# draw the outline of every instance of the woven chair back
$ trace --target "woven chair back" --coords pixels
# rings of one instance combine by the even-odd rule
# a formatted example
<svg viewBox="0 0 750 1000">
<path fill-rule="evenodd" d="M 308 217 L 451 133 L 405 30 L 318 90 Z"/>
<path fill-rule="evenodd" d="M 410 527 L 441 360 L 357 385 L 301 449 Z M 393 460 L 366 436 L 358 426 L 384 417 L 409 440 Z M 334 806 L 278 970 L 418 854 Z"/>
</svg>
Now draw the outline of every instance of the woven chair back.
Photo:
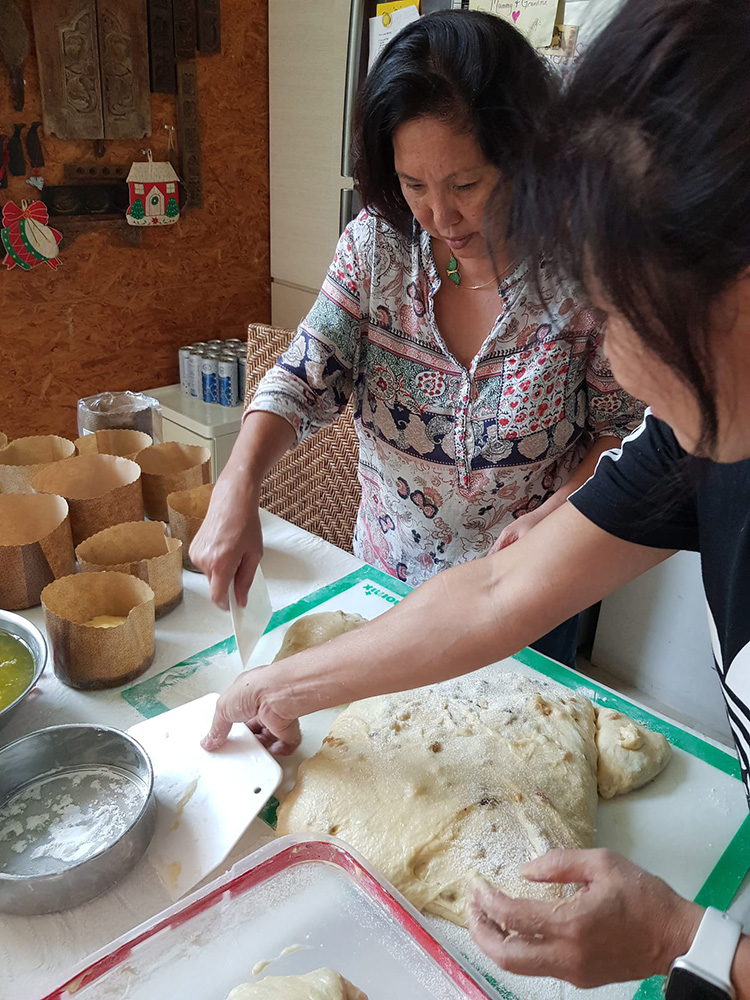
<svg viewBox="0 0 750 1000">
<path fill-rule="evenodd" d="M 285 456 L 271 471 L 264 482 L 261 494 L 261 506 L 351 553 L 353 532 L 360 498 L 360 488 L 357 476 L 358 442 L 352 419 L 352 402 L 332 425 L 318 432 Z M 250 324 L 248 328 L 247 367 L 245 390 L 245 407 L 249 403 L 260 379 L 276 361 L 295 334 L 291 331 L 260 324 Z"/>
</svg>

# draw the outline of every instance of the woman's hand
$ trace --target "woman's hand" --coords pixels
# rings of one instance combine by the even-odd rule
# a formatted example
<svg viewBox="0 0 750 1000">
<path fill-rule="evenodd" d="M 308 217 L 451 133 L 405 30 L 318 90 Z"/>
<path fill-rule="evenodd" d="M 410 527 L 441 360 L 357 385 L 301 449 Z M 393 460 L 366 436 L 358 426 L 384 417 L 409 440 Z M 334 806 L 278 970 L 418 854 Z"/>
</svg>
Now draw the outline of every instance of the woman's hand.
<svg viewBox="0 0 750 1000">
<path fill-rule="evenodd" d="M 545 509 L 548 505 L 542 504 L 541 506 L 519 517 L 513 522 L 504 528 L 490 550 L 489 554 L 497 553 L 520 539 L 526 534 L 548 514 L 552 512 L 552 507 Z"/>
<path fill-rule="evenodd" d="M 688 949 L 703 914 L 702 908 L 678 896 L 661 880 L 605 849 L 589 850 L 554 850 L 523 866 L 522 874 L 531 881 L 582 884 L 574 896 L 554 903 L 525 899 L 512 899 L 498 890 L 478 889 L 469 905 L 469 929 L 474 940 L 501 969 L 522 975 L 553 976 L 585 989 L 613 982 L 641 979 L 656 974 L 667 974 L 672 961 Z"/>
<path fill-rule="evenodd" d="M 248 591 L 263 553 L 263 545 L 257 492 L 250 488 L 243 488 L 228 467 L 219 477 L 213 491 L 208 512 L 190 547 L 189 553 L 192 563 L 208 577 L 211 600 L 226 611 L 228 607 L 227 595 L 230 586 L 234 580 L 236 599 L 241 606 L 245 605 Z"/>
<path fill-rule="evenodd" d="M 244 722 L 266 747 L 275 754 L 284 755 L 292 753 L 300 743 L 301 737 L 298 719 L 285 713 L 279 698 L 275 699 L 276 707 L 270 705 L 264 689 L 264 682 L 270 667 L 258 667 L 241 673 L 218 699 L 210 731 L 201 742 L 204 749 L 211 751 L 219 749 L 226 741 L 232 726 L 236 722 Z"/>
</svg>

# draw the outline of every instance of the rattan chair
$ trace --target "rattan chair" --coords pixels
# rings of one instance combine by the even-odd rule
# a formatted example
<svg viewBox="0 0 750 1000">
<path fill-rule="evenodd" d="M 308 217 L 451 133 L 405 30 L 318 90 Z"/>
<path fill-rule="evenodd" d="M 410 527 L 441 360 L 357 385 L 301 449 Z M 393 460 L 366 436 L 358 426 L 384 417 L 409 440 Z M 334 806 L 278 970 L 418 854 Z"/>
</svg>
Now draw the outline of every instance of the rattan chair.
<svg viewBox="0 0 750 1000">
<path fill-rule="evenodd" d="M 343 414 L 330 426 L 320 431 L 282 458 L 267 476 L 261 491 L 261 506 L 351 553 L 353 532 L 360 496 L 360 488 L 357 476 L 358 442 L 352 419 L 352 406 L 350 402 Z M 293 335 L 292 331 L 259 324 L 250 324 L 248 328 L 247 367 L 245 390 L 245 406 L 249 403 L 260 379 L 285 349 Z"/>
</svg>

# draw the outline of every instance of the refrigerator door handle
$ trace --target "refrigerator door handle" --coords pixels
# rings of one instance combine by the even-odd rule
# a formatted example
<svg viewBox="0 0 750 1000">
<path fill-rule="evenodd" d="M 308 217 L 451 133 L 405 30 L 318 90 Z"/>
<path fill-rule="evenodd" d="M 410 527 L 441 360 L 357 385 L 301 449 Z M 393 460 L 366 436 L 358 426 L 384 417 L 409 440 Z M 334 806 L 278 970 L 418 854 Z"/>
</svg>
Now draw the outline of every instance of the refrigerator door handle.
<svg viewBox="0 0 750 1000">
<path fill-rule="evenodd" d="M 347 189 L 342 189 L 340 193 L 339 235 L 342 233 L 353 217 L 353 190 L 349 188 Z"/>
<path fill-rule="evenodd" d="M 359 80 L 362 36 L 366 4 L 365 0 L 351 0 L 348 40 L 346 74 L 344 96 L 341 171 L 342 177 L 349 177 L 352 173 L 352 159 L 351 155 L 354 109 Z"/>
</svg>

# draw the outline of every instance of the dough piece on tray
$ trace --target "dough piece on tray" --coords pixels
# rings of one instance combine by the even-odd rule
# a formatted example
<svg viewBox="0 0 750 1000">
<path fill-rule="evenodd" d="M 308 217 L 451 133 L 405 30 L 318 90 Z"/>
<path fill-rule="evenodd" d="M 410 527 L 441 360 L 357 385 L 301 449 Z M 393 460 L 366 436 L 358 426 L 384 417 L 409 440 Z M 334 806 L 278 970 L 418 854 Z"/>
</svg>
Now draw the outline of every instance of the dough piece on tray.
<svg viewBox="0 0 750 1000">
<path fill-rule="evenodd" d="M 308 615 L 294 621 L 286 632 L 281 647 L 273 662 L 278 661 L 302 651 L 316 646 L 367 623 L 367 619 L 355 613 L 346 613 L 342 611 L 322 612 Z"/>
<path fill-rule="evenodd" d="M 312 972 L 297 976 L 270 976 L 253 983 L 241 984 L 231 991 L 226 1000 L 368 1000 L 367 996 L 336 972 L 327 968 L 322 968 Z"/>
<path fill-rule="evenodd" d="M 666 739 L 660 734 L 646 729 L 630 718 L 611 709 L 596 709 L 596 740 L 598 751 L 598 786 L 600 795 L 606 799 L 640 788 L 654 778 L 664 769 L 671 755 L 671 749 Z"/>
<path fill-rule="evenodd" d="M 565 887 L 528 882 L 519 875 L 518 865 L 555 847 L 582 848 L 592 844 L 597 797 L 594 707 L 589 700 L 563 688 L 519 674 L 500 673 L 492 680 L 464 677 L 432 687 L 364 700 L 350 705 L 334 723 L 320 750 L 299 767 L 296 784 L 278 811 L 277 833 L 318 832 L 336 835 L 362 853 L 419 909 L 462 924 L 472 878 L 476 873 L 513 896 L 553 899 L 565 895 Z"/>
</svg>

